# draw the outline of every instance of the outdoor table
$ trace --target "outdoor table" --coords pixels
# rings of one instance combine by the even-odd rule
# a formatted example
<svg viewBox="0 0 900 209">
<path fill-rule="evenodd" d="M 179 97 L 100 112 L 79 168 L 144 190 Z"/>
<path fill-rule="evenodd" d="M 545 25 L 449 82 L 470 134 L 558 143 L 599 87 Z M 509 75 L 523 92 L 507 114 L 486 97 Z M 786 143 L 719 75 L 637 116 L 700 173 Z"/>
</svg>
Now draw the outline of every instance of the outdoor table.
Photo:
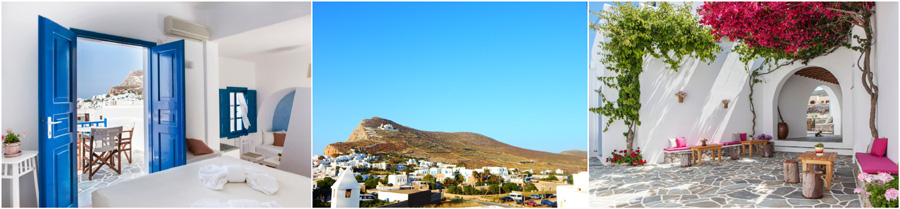
<svg viewBox="0 0 900 209">
<path fill-rule="evenodd" d="M 718 161 L 721 162 L 721 151 L 722 145 L 718 144 L 709 144 L 705 146 L 691 146 L 692 154 L 694 154 L 695 160 L 697 162 L 698 166 L 702 166 L 702 151 L 711 150 L 713 151 L 713 159 L 715 160 L 717 155 L 718 157 Z"/>
<path fill-rule="evenodd" d="M 837 153 L 835 152 L 824 152 L 822 156 L 817 156 L 815 151 L 808 151 L 798 157 L 801 162 L 803 172 L 807 171 L 808 164 L 826 165 L 825 176 L 825 186 L 826 190 L 831 190 L 831 182 L 833 178 L 833 166 L 835 159 L 836 161 Z"/>
<path fill-rule="evenodd" d="M 768 140 L 748 140 L 746 141 L 741 141 L 741 145 L 742 149 L 745 153 L 749 153 L 749 156 L 752 157 L 753 149 L 754 146 L 762 146 L 768 142 Z M 749 152 L 746 151 L 744 147 L 747 146 L 749 147 Z M 757 151 L 758 153 L 761 149 L 761 147 L 757 147 Z"/>
</svg>

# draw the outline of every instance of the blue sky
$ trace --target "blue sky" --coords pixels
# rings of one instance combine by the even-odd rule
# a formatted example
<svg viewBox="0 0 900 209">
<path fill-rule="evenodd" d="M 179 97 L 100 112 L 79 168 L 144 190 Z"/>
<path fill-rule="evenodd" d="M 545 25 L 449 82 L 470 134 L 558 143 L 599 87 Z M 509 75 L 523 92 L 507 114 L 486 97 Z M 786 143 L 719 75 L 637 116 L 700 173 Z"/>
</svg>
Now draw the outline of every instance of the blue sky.
<svg viewBox="0 0 900 209">
<path fill-rule="evenodd" d="M 144 68 L 144 48 L 118 45 L 81 39 L 77 39 L 77 67 L 78 71 L 77 82 L 77 97 L 87 99 L 95 95 L 108 93 L 109 88 L 121 84 L 130 71 Z"/>
<path fill-rule="evenodd" d="M 544 3 L 474 3 L 470 2 L 438 3 L 358 3 L 316 2 L 313 6 L 313 39 L 315 71 L 313 85 L 313 152 L 320 155 L 329 143 L 344 142 L 361 120 L 376 116 L 389 119 L 406 126 L 427 131 L 459 132 L 464 131 L 479 133 L 509 144 L 529 149 L 553 152 L 575 149 L 587 150 L 587 107 L 584 92 L 587 67 L 586 52 L 586 2 Z"/>
</svg>

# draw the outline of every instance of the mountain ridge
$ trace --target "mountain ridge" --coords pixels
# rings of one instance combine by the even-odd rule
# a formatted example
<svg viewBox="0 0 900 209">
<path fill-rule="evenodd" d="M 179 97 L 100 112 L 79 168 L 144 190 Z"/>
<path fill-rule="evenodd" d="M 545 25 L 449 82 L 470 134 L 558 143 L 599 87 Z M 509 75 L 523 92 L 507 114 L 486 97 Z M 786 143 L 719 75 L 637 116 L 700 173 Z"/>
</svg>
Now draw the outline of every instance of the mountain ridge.
<svg viewBox="0 0 900 209">
<path fill-rule="evenodd" d="M 346 141 L 329 144 L 324 150 L 326 155 L 349 153 L 350 149 L 364 150 L 370 153 L 392 153 L 417 158 L 423 158 L 436 162 L 452 163 L 456 164 L 463 163 L 471 167 L 494 166 L 502 166 L 520 168 L 525 170 L 530 169 L 540 170 L 551 169 L 561 169 L 571 172 L 587 170 L 587 155 L 578 156 L 527 149 L 514 146 L 477 133 L 469 132 L 451 132 L 423 131 L 408 127 L 387 119 L 376 117 L 368 119 L 364 119 L 355 127 Z M 378 128 L 384 125 L 391 125 L 396 131 Z"/>
</svg>

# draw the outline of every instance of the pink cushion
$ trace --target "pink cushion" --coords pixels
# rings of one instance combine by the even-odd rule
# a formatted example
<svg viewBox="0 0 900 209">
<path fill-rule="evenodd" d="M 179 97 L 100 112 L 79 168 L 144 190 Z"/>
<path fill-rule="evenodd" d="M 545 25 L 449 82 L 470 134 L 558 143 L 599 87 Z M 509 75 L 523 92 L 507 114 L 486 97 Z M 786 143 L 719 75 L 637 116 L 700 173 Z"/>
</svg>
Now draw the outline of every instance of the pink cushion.
<svg viewBox="0 0 900 209">
<path fill-rule="evenodd" d="M 871 147 L 870 154 L 877 157 L 883 157 L 885 154 L 887 146 L 887 138 L 876 138 L 873 142 L 872 149 Z"/>
<path fill-rule="evenodd" d="M 877 157 L 872 155 L 868 153 L 856 153 L 857 160 L 863 172 L 871 174 L 876 174 L 879 172 L 885 172 L 889 173 L 893 175 L 898 175 L 898 165 L 886 157 Z"/>
<path fill-rule="evenodd" d="M 691 148 L 687 147 L 679 147 L 677 148 L 665 148 L 664 151 L 675 151 L 688 150 Z"/>
<path fill-rule="evenodd" d="M 743 141 L 747 141 L 747 134 L 745 133 L 741 133 L 740 136 L 740 140 Z"/>
<path fill-rule="evenodd" d="M 687 147 L 686 144 L 685 140 L 682 136 L 681 138 L 676 138 L 676 141 L 678 148 Z"/>
<path fill-rule="evenodd" d="M 723 143 L 718 143 L 724 146 L 731 145 L 740 144 L 740 142 L 721 142 Z"/>
</svg>

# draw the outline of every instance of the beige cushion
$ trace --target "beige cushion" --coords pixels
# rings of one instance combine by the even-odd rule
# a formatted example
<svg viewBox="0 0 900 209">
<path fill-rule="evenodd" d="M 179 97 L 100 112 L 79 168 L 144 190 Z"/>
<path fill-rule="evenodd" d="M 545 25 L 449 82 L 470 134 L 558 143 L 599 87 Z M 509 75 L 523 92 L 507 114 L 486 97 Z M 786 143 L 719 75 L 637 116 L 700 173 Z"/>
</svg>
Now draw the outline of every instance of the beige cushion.
<svg viewBox="0 0 900 209">
<path fill-rule="evenodd" d="M 274 139 L 273 132 L 267 131 L 263 131 L 262 134 L 262 144 L 272 144 L 274 143 Z"/>
<path fill-rule="evenodd" d="M 671 148 L 678 148 L 677 143 L 675 138 L 670 138 L 666 139 L 668 140 L 670 146 L 668 147 Z"/>
</svg>

